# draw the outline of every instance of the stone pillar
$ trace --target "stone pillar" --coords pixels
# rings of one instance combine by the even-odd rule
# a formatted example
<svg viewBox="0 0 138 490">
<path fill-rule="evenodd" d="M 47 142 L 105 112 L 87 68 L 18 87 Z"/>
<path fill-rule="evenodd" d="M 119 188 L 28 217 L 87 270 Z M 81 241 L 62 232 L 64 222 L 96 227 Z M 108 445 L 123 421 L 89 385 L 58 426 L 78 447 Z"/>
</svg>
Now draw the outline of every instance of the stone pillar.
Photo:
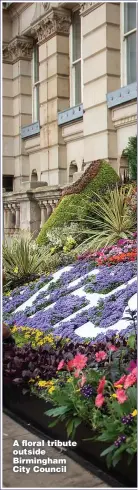
<svg viewBox="0 0 138 490">
<path fill-rule="evenodd" d="M 83 119 L 84 125 L 84 162 L 87 164 L 94 160 L 101 159 L 107 159 L 116 170 L 117 168 L 117 144 L 116 131 L 112 121 L 111 112 L 107 107 L 106 94 L 119 88 L 120 86 L 120 3 L 111 2 L 95 3 L 83 3 L 81 8 L 82 24 L 82 41 L 83 63 L 83 82 L 84 86 L 83 93 L 83 99 L 84 115 Z"/>
<path fill-rule="evenodd" d="M 20 206 L 19 205 L 15 205 L 15 227 L 18 231 L 20 227 Z"/>
<path fill-rule="evenodd" d="M 10 120 L 10 133 L 12 136 L 12 154 L 14 169 L 14 191 L 20 191 L 22 181 L 29 180 L 29 158 L 24 147 L 24 142 L 21 138 L 21 129 L 23 126 L 31 124 L 32 120 L 32 93 L 31 70 L 31 64 L 33 44 L 32 38 L 21 36 L 17 36 L 5 46 L 4 45 L 3 58 L 4 63 L 12 64 L 12 80 L 11 85 L 12 89 L 12 111 L 13 123 Z M 9 95 L 11 90 L 9 86 Z"/>
<path fill-rule="evenodd" d="M 41 222 L 40 227 L 41 229 L 47 219 L 47 210 L 45 205 L 42 201 L 40 204 L 41 212 Z"/>
<path fill-rule="evenodd" d="M 52 208 L 49 202 L 47 201 L 46 205 L 47 215 L 47 220 L 49 218 L 52 213 Z"/>
<path fill-rule="evenodd" d="M 7 46 L 12 36 L 12 21 L 9 15 L 8 9 L 3 9 L 2 15 L 3 31 L 3 65 L 2 69 L 3 79 L 2 87 L 3 95 L 3 101 L 2 99 L 3 107 L 2 111 L 3 123 L 2 133 L 3 139 L 3 176 L 9 175 L 9 167 L 10 169 L 10 175 L 14 177 L 14 166 L 13 143 L 14 136 L 13 131 L 13 67 L 6 55 L 7 50 Z"/>
<path fill-rule="evenodd" d="M 39 62 L 40 98 L 40 138 L 41 160 L 41 180 L 46 181 L 50 186 L 54 184 L 57 185 L 66 183 L 67 177 L 66 146 L 62 136 L 62 129 L 58 126 L 57 117 L 57 113 L 69 107 L 69 32 L 71 20 L 69 10 L 61 7 L 53 8 L 51 3 L 45 3 L 44 6 L 46 13 L 45 17 L 32 28 L 32 34 L 37 37 L 39 48 Z"/>
<path fill-rule="evenodd" d="M 15 229 L 15 212 L 12 204 L 8 204 L 7 215 L 7 233 L 13 233 Z"/>
</svg>

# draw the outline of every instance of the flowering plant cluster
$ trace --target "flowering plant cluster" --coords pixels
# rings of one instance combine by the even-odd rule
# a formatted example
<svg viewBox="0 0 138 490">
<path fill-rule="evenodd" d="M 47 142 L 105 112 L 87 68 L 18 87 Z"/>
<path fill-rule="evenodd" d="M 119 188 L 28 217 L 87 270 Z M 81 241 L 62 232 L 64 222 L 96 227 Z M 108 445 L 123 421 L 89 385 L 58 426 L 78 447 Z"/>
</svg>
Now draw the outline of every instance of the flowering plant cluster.
<svg viewBox="0 0 138 490">
<path fill-rule="evenodd" d="M 137 256 L 137 233 L 134 233 L 132 239 L 123 239 L 119 240 L 117 244 L 113 246 L 108 246 L 96 252 L 92 252 L 89 250 L 79 256 L 78 255 L 78 260 L 90 260 L 95 261 L 95 262 L 97 266 L 106 265 L 111 266 L 119 263 L 122 262 L 126 263 L 127 262 L 135 261 Z"/>
<path fill-rule="evenodd" d="M 99 440 L 108 442 L 108 447 L 102 455 L 107 457 L 107 464 L 115 466 L 125 451 L 128 455 L 130 461 L 136 452 L 136 416 L 137 412 L 136 397 L 137 365 L 136 338 L 136 312 L 128 309 L 128 302 L 135 294 L 137 290 L 136 277 L 136 235 L 132 240 L 120 240 L 116 246 L 106 248 L 99 252 L 85 256 L 56 276 L 43 276 L 36 282 L 27 284 L 4 295 L 3 304 L 3 317 L 10 326 L 16 345 L 4 345 L 3 365 L 4 381 L 13 383 L 22 388 L 23 392 L 29 391 L 53 405 L 48 414 L 56 423 L 58 419 L 65 421 L 68 435 L 73 437 L 78 426 L 83 422 L 95 433 Z M 76 333 L 81 326 L 84 333 L 86 323 L 89 323 L 89 339 Z M 124 310 L 128 320 L 125 328 L 118 333 L 117 323 L 121 320 L 125 321 Z M 30 305 L 14 311 L 28 300 Z M 37 293 L 36 297 L 30 297 Z"/>
<path fill-rule="evenodd" d="M 99 350 L 95 355 L 95 362 L 98 363 L 97 369 L 89 367 L 89 357 L 84 354 L 76 354 L 74 358 L 68 361 L 62 359 L 57 367 L 57 371 L 62 373 L 50 383 L 37 379 L 35 382 L 31 379 L 31 391 L 47 401 L 51 401 L 54 407 L 46 412 L 49 416 L 55 419 L 55 426 L 58 420 L 65 421 L 68 435 L 73 437 L 78 426 L 83 422 L 93 430 L 99 433 L 98 440 L 105 441 L 110 445 L 100 456 L 106 455 L 108 466 L 117 464 L 120 459 L 123 452 L 126 452 L 130 461 L 136 452 L 137 448 L 136 427 L 136 417 L 137 413 L 136 394 L 137 370 L 136 363 L 130 362 L 126 369 L 126 373 L 121 376 L 121 378 L 113 382 L 109 374 L 107 375 L 106 367 L 101 365 L 105 360 L 107 356 L 104 351 Z M 95 438 L 97 441 L 97 434 Z"/>
</svg>

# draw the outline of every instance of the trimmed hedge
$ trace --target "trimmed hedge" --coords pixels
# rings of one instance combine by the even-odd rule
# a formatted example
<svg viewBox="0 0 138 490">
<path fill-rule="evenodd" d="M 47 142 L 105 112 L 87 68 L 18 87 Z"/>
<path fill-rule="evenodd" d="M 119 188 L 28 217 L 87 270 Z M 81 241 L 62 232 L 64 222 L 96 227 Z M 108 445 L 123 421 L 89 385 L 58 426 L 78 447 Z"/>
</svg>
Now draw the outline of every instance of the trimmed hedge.
<svg viewBox="0 0 138 490">
<path fill-rule="evenodd" d="M 56 208 L 49 218 L 44 224 L 37 238 L 37 242 L 40 246 L 46 244 L 46 235 L 47 231 L 54 227 L 54 228 L 61 227 L 65 224 L 69 224 L 71 221 L 75 221 L 81 217 L 82 219 L 87 215 L 89 207 L 88 203 L 85 197 L 91 197 L 93 192 L 100 193 L 106 192 L 107 188 L 113 185 L 120 180 L 114 169 L 109 164 L 105 162 L 101 162 L 98 173 L 86 186 L 80 194 L 73 194 L 64 196 L 57 206 Z"/>
</svg>

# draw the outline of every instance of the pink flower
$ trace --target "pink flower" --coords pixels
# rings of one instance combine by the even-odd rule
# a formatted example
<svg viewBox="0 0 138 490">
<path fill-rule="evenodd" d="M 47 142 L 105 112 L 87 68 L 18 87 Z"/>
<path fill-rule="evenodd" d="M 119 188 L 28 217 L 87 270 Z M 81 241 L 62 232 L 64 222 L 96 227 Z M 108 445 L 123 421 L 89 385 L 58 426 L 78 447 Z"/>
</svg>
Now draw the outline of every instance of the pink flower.
<svg viewBox="0 0 138 490">
<path fill-rule="evenodd" d="M 78 368 L 75 372 L 74 370 L 74 377 L 77 378 L 78 378 L 80 374 L 80 370 Z"/>
<path fill-rule="evenodd" d="M 95 405 L 98 409 L 99 408 L 103 405 L 104 401 L 104 398 L 102 394 L 101 393 L 97 395 L 95 399 Z"/>
<path fill-rule="evenodd" d="M 82 388 L 86 382 L 86 377 L 83 373 L 81 379 L 78 383 L 78 385 Z"/>
<path fill-rule="evenodd" d="M 125 389 L 118 389 L 116 392 L 117 399 L 119 403 L 119 404 L 123 404 L 128 398 L 124 390 Z"/>
<path fill-rule="evenodd" d="M 85 367 L 87 363 L 87 359 L 88 359 L 85 355 L 81 354 L 77 354 L 74 358 L 74 367 L 80 370 L 81 370 Z"/>
<path fill-rule="evenodd" d="M 128 371 L 131 372 L 132 372 L 133 369 L 137 367 L 137 362 L 136 362 L 133 360 L 131 360 L 128 367 Z"/>
<path fill-rule="evenodd" d="M 113 352 L 118 350 L 117 347 L 111 344 L 108 344 L 108 346 L 109 350 Z"/>
<path fill-rule="evenodd" d="M 106 359 L 107 358 L 107 354 L 103 351 L 100 351 L 96 353 L 95 357 L 97 362 L 100 362 Z"/>
<path fill-rule="evenodd" d="M 61 360 L 59 364 L 58 365 L 57 370 L 61 370 L 65 364 L 64 360 Z"/>
<path fill-rule="evenodd" d="M 136 367 L 126 378 L 124 384 L 124 388 L 126 389 L 130 387 L 131 386 L 136 383 L 137 379 L 135 372 Z"/>
<path fill-rule="evenodd" d="M 99 394 L 102 394 L 104 389 L 104 387 L 106 383 L 105 376 L 100 380 L 97 390 L 98 395 Z"/>
<path fill-rule="evenodd" d="M 73 369 L 74 367 L 74 359 L 73 359 L 69 361 L 68 360 L 67 367 L 67 368 L 69 371 Z"/>
<path fill-rule="evenodd" d="M 126 377 L 126 375 L 123 375 L 118 381 L 114 383 L 114 386 L 117 387 L 119 385 L 123 385 L 125 381 Z"/>
</svg>

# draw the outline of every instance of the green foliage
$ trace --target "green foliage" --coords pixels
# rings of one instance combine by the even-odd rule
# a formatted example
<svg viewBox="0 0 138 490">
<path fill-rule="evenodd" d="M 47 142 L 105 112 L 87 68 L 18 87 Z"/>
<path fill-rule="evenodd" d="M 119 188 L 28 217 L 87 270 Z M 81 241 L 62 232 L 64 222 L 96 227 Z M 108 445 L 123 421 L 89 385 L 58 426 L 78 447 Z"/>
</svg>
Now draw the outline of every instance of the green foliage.
<svg viewBox="0 0 138 490">
<path fill-rule="evenodd" d="M 129 173 L 130 179 L 135 180 L 136 182 L 137 178 L 137 136 L 133 137 L 130 137 L 128 141 L 128 144 L 126 148 L 123 152 L 123 155 L 121 156 L 127 157 L 128 161 Z"/>
<path fill-rule="evenodd" d="M 106 162 L 102 162 L 98 173 L 96 177 L 92 180 L 89 183 L 85 188 L 80 194 L 74 194 L 65 196 L 58 205 L 48 220 L 43 226 L 41 230 L 37 239 L 37 243 L 40 245 L 45 244 L 47 239 L 47 232 L 53 228 L 61 227 L 65 224 L 69 224 L 70 222 L 77 221 L 80 217 L 84 218 L 88 213 L 89 207 L 89 203 L 87 197 L 91 198 L 93 192 L 99 193 L 100 192 L 102 193 L 106 191 L 107 187 L 114 184 L 118 181 L 118 177 L 116 173 L 112 167 Z"/>
<path fill-rule="evenodd" d="M 124 238 L 132 238 L 132 232 L 135 231 L 136 223 L 136 216 L 132 212 L 127 202 L 129 195 L 131 195 L 131 187 L 128 192 L 126 196 L 126 191 L 124 187 L 119 188 L 117 186 L 115 189 L 107 193 L 107 195 L 102 198 L 101 196 L 94 193 L 96 200 L 92 202 L 91 201 L 89 217 L 85 219 L 85 224 L 89 229 L 87 230 L 88 238 L 84 240 L 84 250 L 90 249 L 94 251 L 106 246 L 110 246 L 116 243 L 119 239 Z"/>
<path fill-rule="evenodd" d="M 3 246 L 3 266 L 5 271 L 6 279 L 6 286 L 12 287 L 16 284 L 19 284 L 29 280 L 33 275 L 34 277 L 41 271 L 41 267 L 44 259 L 41 249 L 38 248 L 32 238 L 32 237 L 29 238 L 25 236 L 20 236 L 12 239 L 9 243 L 5 242 Z"/>
<path fill-rule="evenodd" d="M 114 468 L 120 460 L 123 452 L 125 452 L 132 457 L 128 458 L 128 463 L 130 463 L 132 458 L 137 451 L 137 416 L 133 417 L 132 423 L 128 425 L 122 422 L 122 417 L 128 415 L 133 412 L 136 408 L 137 404 L 137 390 L 135 385 L 127 390 L 128 400 L 124 404 L 120 405 L 116 400 L 108 401 L 108 414 L 103 417 L 102 424 L 99 428 L 100 434 L 96 440 L 103 442 L 109 443 L 110 442 L 114 444 L 108 446 L 109 447 L 101 453 L 101 456 L 107 456 L 107 466 L 109 467 L 112 465 Z M 120 444 L 120 447 L 117 448 L 114 443 L 121 435 L 125 436 L 125 441 Z"/>
</svg>

